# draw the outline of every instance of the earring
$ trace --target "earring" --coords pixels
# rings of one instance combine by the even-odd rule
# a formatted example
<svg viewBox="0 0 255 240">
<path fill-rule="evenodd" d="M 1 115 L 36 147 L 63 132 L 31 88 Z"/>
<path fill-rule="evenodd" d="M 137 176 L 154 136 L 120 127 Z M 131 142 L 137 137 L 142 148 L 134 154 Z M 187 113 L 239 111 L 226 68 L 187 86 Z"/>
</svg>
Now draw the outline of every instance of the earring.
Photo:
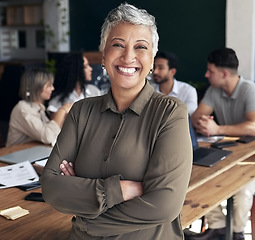
<svg viewBox="0 0 255 240">
<path fill-rule="evenodd" d="M 153 70 L 154 69 L 150 69 L 149 74 L 152 74 Z"/>
<path fill-rule="evenodd" d="M 27 86 L 26 93 L 26 97 L 29 97 L 30 96 L 30 92 L 28 87 Z"/>
<path fill-rule="evenodd" d="M 102 71 L 103 70 L 105 69 L 105 65 L 101 64 Z"/>
</svg>

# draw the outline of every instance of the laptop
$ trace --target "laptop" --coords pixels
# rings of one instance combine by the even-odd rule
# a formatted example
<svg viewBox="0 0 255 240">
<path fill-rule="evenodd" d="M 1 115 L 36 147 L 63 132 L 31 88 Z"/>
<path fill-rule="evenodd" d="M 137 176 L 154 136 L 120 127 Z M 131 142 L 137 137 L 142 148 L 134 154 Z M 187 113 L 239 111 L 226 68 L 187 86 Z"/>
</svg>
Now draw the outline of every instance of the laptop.
<svg viewBox="0 0 255 240">
<path fill-rule="evenodd" d="M 0 156 L 0 161 L 9 164 L 13 164 L 20 163 L 26 161 L 30 161 L 28 162 L 34 163 L 35 161 L 39 161 L 48 158 L 52 150 L 52 148 L 51 147 L 41 146 L 37 146 L 30 148 L 26 149 L 11 153 L 6 155 Z"/>
<path fill-rule="evenodd" d="M 197 140 L 197 137 L 194 129 L 191 123 L 190 117 L 189 119 L 189 124 L 190 134 L 192 142 L 193 152 L 193 164 L 207 167 L 210 167 L 214 165 L 218 162 L 222 160 L 232 153 L 232 151 L 225 150 L 223 149 L 209 148 L 203 147 L 199 147 Z"/>
</svg>

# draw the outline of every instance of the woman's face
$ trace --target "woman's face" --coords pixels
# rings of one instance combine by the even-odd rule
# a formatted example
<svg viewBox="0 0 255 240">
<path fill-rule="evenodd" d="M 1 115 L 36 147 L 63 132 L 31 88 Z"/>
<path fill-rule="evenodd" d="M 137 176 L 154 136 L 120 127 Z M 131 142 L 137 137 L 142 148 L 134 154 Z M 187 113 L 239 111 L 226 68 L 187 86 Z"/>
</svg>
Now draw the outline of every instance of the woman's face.
<svg viewBox="0 0 255 240">
<path fill-rule="evenodd" d="M 43 102 L 50 99 L 52 92 L 54 89 L 53 82 L 51 81 L 47 81 L 47 82 L 44 86 L 40 96 L 41 98 L 41 102 Z"/>
<path fill-rule="evenodd" d="M 125 23 L 121 23 L 113 27 L 107 39 L 105 48 L 103 54 L 103 62 L 110 77 L 111 81 L 111 87 L 120 90 L 134 90 L 138 92 L 141 90 L 145 83 L 145 78 L 148 74 L 153 65 L 152 36 L 150 28 L 143 26 L 138 26 L 131 24 Z"/>
<path fill-rule="evenodd" d="M 84 70 L 85 78 L 87 81 L 91 81 L 92 79 L 92 70 L 93 70 L 91 66 L 90 66 L 87 58 L 85 57 L 83 57 L 84 65 Z"/>
</svg>

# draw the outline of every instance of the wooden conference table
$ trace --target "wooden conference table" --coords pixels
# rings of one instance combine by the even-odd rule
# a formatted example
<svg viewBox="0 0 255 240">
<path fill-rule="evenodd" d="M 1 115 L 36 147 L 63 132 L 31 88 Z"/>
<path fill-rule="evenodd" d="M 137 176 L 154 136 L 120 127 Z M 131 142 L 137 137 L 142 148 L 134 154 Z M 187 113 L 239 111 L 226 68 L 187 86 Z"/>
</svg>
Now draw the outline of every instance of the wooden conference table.
<svg viewBox="0 0 255 240">
<path fill-rule="evenodd" d="M 234 152 L 224 160 L 209 168 L 198 166 L 193 166 L 190 182 L 186 198 L 181 214 L 183 229 L 194 221 L 208 212 L 222 201 L 229 198 L 239 190 L 243 186 L 255 177 L 255 141 L 245 144 L 240 143 L 236 146 L 227 149 Z M 67 235 L 71 228 L 71 220 L 72 216 L 60 213 L 44 202 L 35 202 L 23 200 L 29 192 L 40 192 L 40 188 L 33 191 L 25 192 L 16 188 L 10 188 L 6 189 L 0 189 L 0 210 L 16 206 L 20 206 L 25 209 L 29 210 L 30 214 L 15 220 L 8 220 L 4 217 L 0 217 L 0 240 L 49 240 L 66 239 Z M 21 145 L 4 148 L 0 148 L 0 155 L 3 155 L 20 150 L 39 145 L 38 143 L 30 143 Z M 6 165 L 0 162 L 0 166 Z"/>
<path fill-rule="evenodd" d="M 226 240 L 232 240 L 232 225 L 233 203 L 232 196 L 240 190 L 245 185 L 255 178 L 255 141 L 248 143 L 240 143 L 236 146 L 230 147 L 225 149 L 231 150 L 232 154 L 220 162 L 219 162 L 212 167 L 202 167 L 193 165 L 191 177 L 184 204 L 181 215 L 183 229 L 185 228 L 217 206 L 224 200 L 228 199 L 227 210 L 228 213 L 226 219 Z M 200 143 L 200 146 L 208 146 L 208 143 Z"/>
</svg>

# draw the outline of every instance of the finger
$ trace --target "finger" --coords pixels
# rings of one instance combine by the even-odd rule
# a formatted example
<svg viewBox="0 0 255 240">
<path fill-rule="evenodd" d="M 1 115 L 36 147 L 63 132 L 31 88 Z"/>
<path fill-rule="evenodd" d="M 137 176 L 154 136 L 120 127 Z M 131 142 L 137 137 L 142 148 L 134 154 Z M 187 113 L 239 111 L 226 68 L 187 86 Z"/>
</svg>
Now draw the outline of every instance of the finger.
<svg viewBox="0 0 255 240">
<path fill-rule="evenodd" d="M 62 163 L 64 164 L 65 168 L 69 173 L 69 175 L 74 176 L 75 174 L 73 167 L 73 164 L 70 162 L 68 162 L 65 160 L 64 159 Z"/>
<path fill-rule="evenodd" d="M 63 174 L 60 175 L 71 175 L 67 169 L 66 168 L 64 164 L 62 162 L 60 165 L 60 169 L 61 169 Z"/>
</svg>

